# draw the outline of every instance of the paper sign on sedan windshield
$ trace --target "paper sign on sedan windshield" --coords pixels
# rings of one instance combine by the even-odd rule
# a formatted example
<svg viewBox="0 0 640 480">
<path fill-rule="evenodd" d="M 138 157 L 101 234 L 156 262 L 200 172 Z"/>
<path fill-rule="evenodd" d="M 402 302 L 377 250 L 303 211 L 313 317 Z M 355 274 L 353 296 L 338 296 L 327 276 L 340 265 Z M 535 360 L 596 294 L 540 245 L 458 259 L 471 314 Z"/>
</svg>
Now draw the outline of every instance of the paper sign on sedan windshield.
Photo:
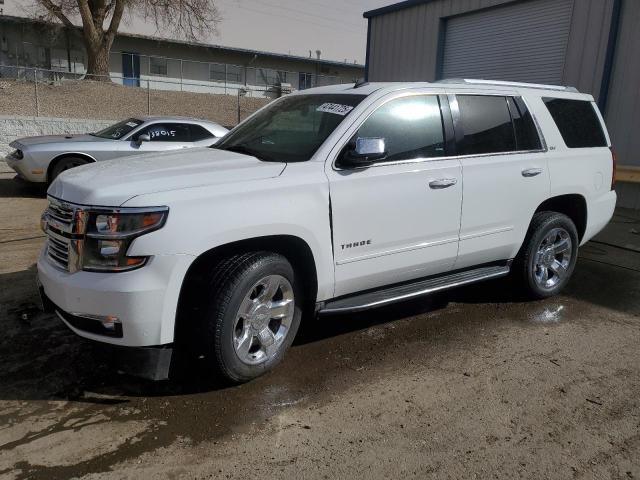
<svg viewBox="0 0 640 480">
<path fill-rule="evenodd" d="M 324 103 L 316 108 L 316 111 L 336 114 L 344 116 L 351 111 L 354 107 L 352 106 L 334 103 Z"/>
</svg>

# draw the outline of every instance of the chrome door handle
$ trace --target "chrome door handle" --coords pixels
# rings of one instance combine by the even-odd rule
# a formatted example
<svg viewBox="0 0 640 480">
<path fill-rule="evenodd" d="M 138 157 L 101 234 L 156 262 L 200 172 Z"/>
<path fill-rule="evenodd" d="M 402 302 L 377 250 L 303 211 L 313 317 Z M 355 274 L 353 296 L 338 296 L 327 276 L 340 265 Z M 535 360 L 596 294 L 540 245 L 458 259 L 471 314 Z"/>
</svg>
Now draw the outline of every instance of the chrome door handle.
<svg viewBox="0 0 640 480">
<path fill-rule="evenodd" d="M 543 169 L 541 168 L 529 168 L 521 171 L 523 177 L 533 177 L 538 175 L 542 173 Z"/>
<path fill-rule="evenodd" d="M 454 178 L 444 178 L 442 179 L 437 179 L 430 182 L 429 183 L 429 187 L 432 189 L 442 189 L 447 188 L 456 184 L 458 179 Z"/>
</svg>

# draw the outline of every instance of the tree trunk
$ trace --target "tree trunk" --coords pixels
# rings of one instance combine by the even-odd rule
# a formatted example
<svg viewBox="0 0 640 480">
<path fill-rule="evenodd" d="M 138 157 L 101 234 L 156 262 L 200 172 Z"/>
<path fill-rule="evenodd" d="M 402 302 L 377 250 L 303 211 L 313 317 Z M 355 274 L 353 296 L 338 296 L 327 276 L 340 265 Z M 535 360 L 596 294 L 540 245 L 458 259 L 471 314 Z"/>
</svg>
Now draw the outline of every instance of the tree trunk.
<svg viewBox="0 0 640 480">
<path fill-rule="evenodd" d="M 109 47 L 101 42 L 100 45 L 90 47 L 86 49 L 88 58 L 87 61 L 87 70 L 85 78 L 96 81 L 111 81 L 109 74 Z"/>
</svg>

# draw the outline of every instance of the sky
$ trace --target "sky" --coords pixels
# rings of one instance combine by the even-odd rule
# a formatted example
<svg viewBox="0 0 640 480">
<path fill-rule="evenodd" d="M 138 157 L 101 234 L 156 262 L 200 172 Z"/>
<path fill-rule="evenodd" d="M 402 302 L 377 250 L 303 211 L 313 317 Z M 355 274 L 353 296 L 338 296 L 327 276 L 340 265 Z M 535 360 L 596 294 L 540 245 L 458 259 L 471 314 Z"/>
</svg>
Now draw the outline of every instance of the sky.
<svg viewBox="0 0 640 480">
<path fill-rule="evenodd" d="M 310 49 L 314 58 L 317 50 L 321 50 L 321 59 L 354 62 L 364 65 L 365 57 L 367 23 L 362 16 L 362 12 L 393 3 L 398 0 L 213 0 L 223 18 L 217 27 L 218 33 L 203 39 L 204 43 L 303 56 L 308 57 Z M 136 19 L 131 19 L 121 26 L 120 30 L 132 33 L 160 36 L 153 26 Z M 3 8 L 5 14 L 25 16 L 24 6 L 32 4 L 32 0 L 5 0 Z"/>
</svg>

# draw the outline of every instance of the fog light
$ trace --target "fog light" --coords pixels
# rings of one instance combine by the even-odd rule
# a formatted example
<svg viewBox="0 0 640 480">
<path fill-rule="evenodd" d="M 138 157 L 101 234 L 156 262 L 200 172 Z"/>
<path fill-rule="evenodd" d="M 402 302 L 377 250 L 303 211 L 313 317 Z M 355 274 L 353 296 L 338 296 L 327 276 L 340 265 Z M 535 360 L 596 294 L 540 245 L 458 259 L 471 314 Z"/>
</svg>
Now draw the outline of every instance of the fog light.
<svg viewBox="0 0 640 480">
<path fill-rule="evenodd" d="M 108 315 L 108 316 L 103 317 L 101 322 L 104 328 L 112 331 L 116 331 L 117 325 L 121 325 L 121 323 L 117 316 Z"/>
</svg>

